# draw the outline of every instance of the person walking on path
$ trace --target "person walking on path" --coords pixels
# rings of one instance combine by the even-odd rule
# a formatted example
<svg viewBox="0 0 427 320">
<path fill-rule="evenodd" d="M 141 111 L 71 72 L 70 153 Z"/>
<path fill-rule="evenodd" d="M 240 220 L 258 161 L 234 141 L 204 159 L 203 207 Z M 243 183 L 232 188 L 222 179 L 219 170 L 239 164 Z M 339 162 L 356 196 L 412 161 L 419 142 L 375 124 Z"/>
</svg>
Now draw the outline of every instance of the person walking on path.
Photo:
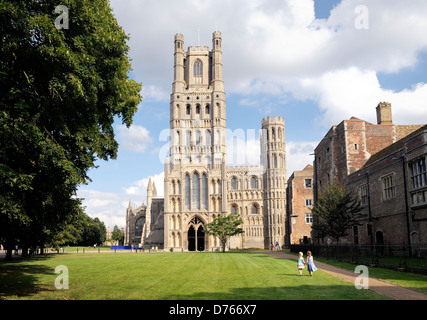
<svg viewBox="0 0 427 320">
<path fill-rule="evenodd" d="M 312 273 L 315 271 L 317 271 L 317 269 L 314 263 L 313 257 L 311 251 L 308 251 L 307 254 L 307 269 L 309 273 L 310 276 L 312 276 Z"/>
<path fill-rule="evenodd" d="M 427 300 L 427 294 L 382 280 L 371 277 L 369 277 L 369 289 L 376 292 L 387 296 L 397 300 Z M 355 284 L 355 281 L 359 275 L 350 270 L 346 270 L 321 262 L 317 262 L 318 267 L 321 271 L 326 272 L 334 276 L 350 282 Z M 275 252 L 266 251 L 265 253 L 276 259 L 289 259 L 294 261 L 295 256 L 287 253 L 283 251 Z"/>
<path fill-rule="evenodd" d="M 299 271 L 300 277 L 302 276 L 302 271 L 304 267 L 305 263 L 303 256 L 303 253 L 301 252 L 299 252 L 297 263 L 297 267 Z"/>
</svg>

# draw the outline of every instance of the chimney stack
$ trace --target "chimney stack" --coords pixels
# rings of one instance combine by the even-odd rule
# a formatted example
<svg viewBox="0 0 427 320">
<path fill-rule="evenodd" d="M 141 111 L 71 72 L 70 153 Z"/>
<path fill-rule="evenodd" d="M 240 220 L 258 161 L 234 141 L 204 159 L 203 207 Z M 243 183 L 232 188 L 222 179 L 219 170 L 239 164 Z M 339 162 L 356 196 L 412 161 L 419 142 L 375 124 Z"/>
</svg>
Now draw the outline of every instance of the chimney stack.
<svg viewBox="0 0 427 320">
<path fill-rule="evenodd" d="M 391 103 L 387 102 L 380 102 L 376 108 L 377 114 L 377 124 L 380 125 L 393 125 L 392 118 Z"/>
</svg>

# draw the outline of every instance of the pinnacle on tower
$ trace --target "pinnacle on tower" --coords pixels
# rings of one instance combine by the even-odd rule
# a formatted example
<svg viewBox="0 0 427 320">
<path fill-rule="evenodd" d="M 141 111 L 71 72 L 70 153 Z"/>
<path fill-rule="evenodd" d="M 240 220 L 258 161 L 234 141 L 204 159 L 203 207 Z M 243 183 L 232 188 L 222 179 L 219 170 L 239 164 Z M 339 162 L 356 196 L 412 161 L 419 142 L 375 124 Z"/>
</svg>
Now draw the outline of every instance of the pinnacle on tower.
<svg viewBox="0 0 427 320">
<path fill-rule="evenodd" d="M 156 187 L 154 181 L 153 183 L 153 192 L 152 196 L 155 197 L 157 196 L 157 192 Z"/>
<path fill-rule="evenodd" d="M 149 177 L 149 183 L 148 181 L 147 191 L 152 191 L 153 189 L 151 177 Z"/>
</svg>

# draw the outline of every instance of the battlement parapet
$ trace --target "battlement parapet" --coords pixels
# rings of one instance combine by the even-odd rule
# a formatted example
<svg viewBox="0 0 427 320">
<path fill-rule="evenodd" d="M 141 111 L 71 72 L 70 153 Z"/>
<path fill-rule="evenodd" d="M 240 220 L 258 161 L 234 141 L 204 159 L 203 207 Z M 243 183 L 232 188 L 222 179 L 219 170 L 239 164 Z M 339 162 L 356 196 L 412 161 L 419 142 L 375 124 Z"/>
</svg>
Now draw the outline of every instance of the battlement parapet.
<svg viewBox="0 0 427 320">
<path fill-rule="evenodd" d="M 263 127 L 269 125 L 278 125 L 276 124 L 284 125 L 284 118 L 281 116 L 279 116 L 275 115 L 272 120 L 271 116 L 266 117 L 268 118 L 263 118 L 262 123 L 262 125 Z"/>
<path fill-rule="evenodd" d="M 209 53 L 209 47 L 207 46 L 189 46 L 188 48 L 188 52 L 193 52 L 208 51 Z"/>
</svg>

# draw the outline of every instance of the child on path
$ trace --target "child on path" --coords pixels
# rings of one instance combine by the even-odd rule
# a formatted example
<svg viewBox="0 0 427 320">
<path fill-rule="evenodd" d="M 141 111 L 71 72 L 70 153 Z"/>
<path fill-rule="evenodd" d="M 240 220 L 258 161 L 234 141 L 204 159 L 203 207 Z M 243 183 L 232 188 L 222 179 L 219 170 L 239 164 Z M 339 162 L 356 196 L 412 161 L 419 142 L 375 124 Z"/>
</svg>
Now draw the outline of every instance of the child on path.
<svg viewBox="0 0 427 320">
<path fill-rule="evenodd" d="M 317 269 L 314 263 L 313 257 L 311 251 L 308 251 L 307 254 L 307 268 L 310 276 L 312 276 L 312 273 L 315 271 L 317 271 Z"/>
<path fill-rule="evenodd" d="M 302 271 L 304 267 L 305 263 L 303 257 L 303 253 L 301 252 L 299 252 L 297 263 L 297 267 L 299 271 L 300 277 L 302 276 Z"/>
</svg>

